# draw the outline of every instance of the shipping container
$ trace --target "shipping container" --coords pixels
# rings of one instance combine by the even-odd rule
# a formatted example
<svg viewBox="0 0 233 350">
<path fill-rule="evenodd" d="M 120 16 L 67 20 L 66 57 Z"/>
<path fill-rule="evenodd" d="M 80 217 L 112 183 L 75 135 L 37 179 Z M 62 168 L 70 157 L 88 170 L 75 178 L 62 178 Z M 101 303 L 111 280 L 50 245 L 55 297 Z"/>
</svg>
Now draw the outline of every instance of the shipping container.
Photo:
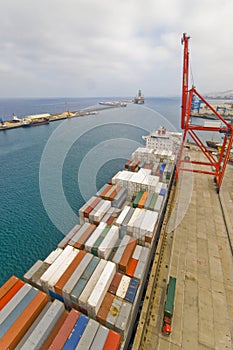
<svg viewBox="0 0 233 350">
<path fill-rule="evenodd" d="M 80 225 L 75 225 L 67 235 L 62 239 L 58 245 L 58 247 L 64 249 L 68 243 L 80 228 Z"/>
<path fill-rule="evenodd" d="M 89 321 L 89 318 L 86 316 L 81 314 L 77 321 L 76 322 L 72 331 L 72 332 L 68 338 L 62 349 L 65 350 L 75 350 L 84 332 Z"/>
<path fill-rule="evenodd" d="M 100 325 L 97 332 L 92 344 L 90 348 L 90 350 L 97 350 L 102 349 L 106 341 L 109 331 L 105 326 Z"/>
<path fill-rule="evenodd" d="M 55 285 L 54 288 L 55 293 L 62 295 L 62 290 L 65 285 L 76 269 L 86 254 L 87 253 L 83 251 L 79 251 L 78 253 L 65 272 L 60 278 Z"/>
<path fill-rule="evenodd" d="M 100 276 L 98 281 L 95 286 L 87 302 L 87 307 L 88 315 L 93 318 L 95 319 L 101 304 L 104 298 L 105 294 L 106 294 L 111 283 L 115 273 L 116 273 L 116 265 L 112 262 L 108 261 L 103 271 Z"/>
<path fill-rule="evenodd" d="M 70 295 L 73 289 L 78 282 L 79 279 L 82 275 L 86 268 L 90 262 L 92 258 L 92 254 L 88 253 L 86 253 L 86 254 L 81 261 L 76 269 L 63 288 L 62 293 L 63 298 L 66 305 L 70 307 L 71 307 L 71 302 Z"/>
<path fill-rule="evenodd" d="M 102 349 L 105 350 L 118 350 L 120 346 L 121 337 L 120 334 L 112 330 L 110 330 L 107 337 L 106 341 Z"/>
<path fill-rule="evenodd" d="M 58 332 L 55 338 L 49 348 L 49 350 L 61 350 L 65 344 L 72 331 L 80 315 L 80 312 L 76 311 L 77 310 L 72 309 L 67 318 Z"/>
<path fill-rule="evenodd" d="M 1 339 L 1 345 L 3 349 L 12 349 L 16 347 L 20 340 L 27 331 L 31 325 L 35 320 L 38 316 L 48 301 L 48 297 L 45 293 L 41 292 L 38 292 L 37 294 L 27 307 L 20 315 L 14 323 L 6 333 Z"/>
<path fill-rule="evenodd" d="M 15 295 L 24 285 L 24 282 L 20 280 L 14 276 L 13 276 L 1 287 L 0 300 L 0 312 L 8 303 Z"/>
<path fill-rule="evenodd" d="M 74 349 L 79 350 L 86 350 L 90 348 L 92 344 L 98 330 L 100 325 L 99 324 L 99 323 L 94 320 L 90 319 L 86 327 L 78 344 L 76 348 Z"/>
<path fill-rule="evenodd" d="M 97 314 L 97 321 L 104 325 L 106 324 L 106 319 L 115 296 L 112 293 L 108 292 L 105 295 L 100 307 Z"/>
<path fill-rule="evenodd" d="M 85 287 L 83 291 L 78 300 L 78 302 L 79 308 L 83 311 L 81 312 L 87 313 L 87 302 L 89 298 L 103 271 L 107 263 L 107 261 L 101 259 L 95 270 Z"/>
<path fill-rule="evenodd" d="M 21 349 L 23 350 L 27 350 L 40 349 L 45 342 L 47 338 L 59 319 L 62 315 L 65 309 L 64 308 L 64 304 L 57 300 L 55 300 L 50 306 L 48 310 L 37 326 L 28 338 L 26 342 L 24 344 Z"/>
</svg>

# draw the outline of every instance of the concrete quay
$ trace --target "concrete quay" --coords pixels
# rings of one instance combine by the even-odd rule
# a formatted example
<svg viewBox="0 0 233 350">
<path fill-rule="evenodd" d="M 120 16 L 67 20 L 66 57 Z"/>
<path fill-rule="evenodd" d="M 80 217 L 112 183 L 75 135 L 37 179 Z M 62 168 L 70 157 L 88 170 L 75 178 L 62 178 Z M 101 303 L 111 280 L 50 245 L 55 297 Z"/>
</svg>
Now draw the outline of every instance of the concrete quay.
<svg viewBox="0 0 233 350">
<path fill-rule="evenodd" d="M 233 232 L 233 166 L 228 165 L 219 195 L 217 194 L 213 177 L 203 174 L 182 172 L 177 185 L 173 188 L 174 192 L 169 213 L 169 219 L 162 228 L 161 237 L 157 250 L 139 322 L 137 331 L 132 349 L 187 350 L 233 349 L 233 259 L 232 254 Z M 172 327 L 172 333 L 167 337 L 161 334 L 163 314 L 167 283 L 170 275 L 177 278 Z M 194 159 L 202 159 L 202 154 L 193 146 L 189 152 L 189 156 Z"/>
</svg>

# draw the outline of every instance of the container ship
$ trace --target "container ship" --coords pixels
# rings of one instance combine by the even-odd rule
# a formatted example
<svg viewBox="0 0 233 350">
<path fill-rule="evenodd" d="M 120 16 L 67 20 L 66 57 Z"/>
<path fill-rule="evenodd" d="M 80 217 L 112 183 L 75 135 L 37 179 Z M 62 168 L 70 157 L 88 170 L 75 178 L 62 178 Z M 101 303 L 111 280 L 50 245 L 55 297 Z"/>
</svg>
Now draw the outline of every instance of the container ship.
<svg viewBox="0 0 233 350">
<path fill-rule="evenodd" d="M 127 350 L 134 336 L 138 316 L 153 258 L 156 253 L 156 249 L 164 214 L 167 204 L 181 142 L 181 133 L 168 132 L 165 128 L 161 128 L 144 137 L 147 146 L 136 149 L 125 165 L 125 169 L 121 170 L 79 209 L 79 224 L 74 226 L 45 260 L 38 260 L 25 274 L 22 281 L 13 275 L 0 289 L 0 338 L 0 349 L 93 349 Z"/>
</svg>

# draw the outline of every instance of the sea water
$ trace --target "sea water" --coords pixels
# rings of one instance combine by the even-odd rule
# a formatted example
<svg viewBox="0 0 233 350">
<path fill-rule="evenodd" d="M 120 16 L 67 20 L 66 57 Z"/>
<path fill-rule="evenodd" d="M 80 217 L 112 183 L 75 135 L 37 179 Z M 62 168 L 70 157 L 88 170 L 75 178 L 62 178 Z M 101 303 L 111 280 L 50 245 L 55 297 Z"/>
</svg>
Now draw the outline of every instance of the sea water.
<svg viewBox="0 0 233 350">
<path fill-rule="evenodd" d="M 108 181 L 115 173 L 123 168 L 126 161 L 137 146 L 144 144 L 142 136 L 160 126 L 179 131 L 180 117 L 180 98 L 147 98 L 145 105 L 141 106 L 130 104 L 126 107 L 105 110 L 95 115 L 79 118 L 74 118 L 35 127 L 0 131 L 0 282 L 0 286 L 13 274 L 21 278 L 37 259 L 43 260 L 56 246 L 68 231 L 78 222 L 78 210 L 90 196 L 94 195 L 96 190 Z M 0 99 L 0 116 L 6 120 L 12 118 L 13 113 L 20 118 L 31 114 L 48 113 L 60 113 L 67 109 L 74 111 L 96 105 L 104 98 L 95 98 L 77 99 L 60 98 L 56 99 Z"/>
</svg>

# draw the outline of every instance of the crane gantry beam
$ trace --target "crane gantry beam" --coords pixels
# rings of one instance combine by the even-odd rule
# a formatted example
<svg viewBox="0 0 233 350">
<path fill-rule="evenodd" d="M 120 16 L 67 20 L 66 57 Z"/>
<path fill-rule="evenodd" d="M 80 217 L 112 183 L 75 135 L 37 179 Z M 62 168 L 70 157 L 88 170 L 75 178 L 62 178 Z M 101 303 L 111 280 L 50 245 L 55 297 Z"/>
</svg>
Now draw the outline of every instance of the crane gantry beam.
<svg viewBox="0 0 233 350">
<path fill-rule="evenodd" d="M 184 46 L 183 59 L 183 71 L 182 94 L 181 119 L 181 127 L 184 131 L 182 141 L 176 172 L 176 181 L 178 178 L 180 171 L 190 171 L 212 175 L 214 176 L 218 193 L 221 186 L 225 170 L 229 157 L 233 140 L 233 126 L 225 120 L 205 99 L 193 86 L 189 90 L 189 39 L 191 38 L 184 33 L 181 41 Z M 191 111 L 193 99 L 196 95 L 215 115 L 218 122 L 216 125 L 211 125 L 205 126 L 191 123 Z M 201 140 L 196 131 L 206 131 L 220 133 L 224 134 L 223 143 L 219 154 L 218 157 L 214 157 L 207 147 Z M 184 148 L 188 135 L 192 138 L 195 143 L 200 149 L 206 158 L 207 162 L 199 162 L 201 161 L 187 159 L 187 157 L 183 157 Z M 185 163 L 192 163 L 196 168 L 185 167 Z M 209 166 L 208 171 L 203 166 Z"/>
</svg>

